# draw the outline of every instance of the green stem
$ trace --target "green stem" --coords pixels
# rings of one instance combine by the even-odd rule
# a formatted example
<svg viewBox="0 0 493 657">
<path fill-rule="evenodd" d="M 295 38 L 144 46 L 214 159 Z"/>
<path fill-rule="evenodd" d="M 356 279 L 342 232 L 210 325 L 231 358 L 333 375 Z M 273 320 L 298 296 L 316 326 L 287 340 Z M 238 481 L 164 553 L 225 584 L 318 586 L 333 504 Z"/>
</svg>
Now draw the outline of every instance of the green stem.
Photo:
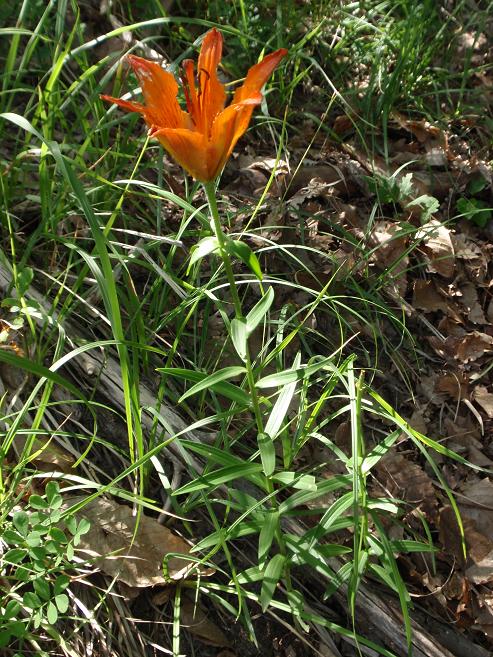
<svg viewBox="0 0 493 657">
<path fill-rule="evenodd" d="M 227 238 L 222 229 L 217 204 L 215 182 L 211 181 L 206 183 L 203 183 L 207 198 L 213 222 L 213 229 L 218 242 L 219 249 L 219 253 L 224 265 L 234 306 L 236 319 L 240 320 L 244 319 L 243 313 L 234 275 L 231 260 L 227 248 Z M 262 415 L 258 398 L 248 344 L 247 342 L 246 357 L 245 362 L 247 373 L 247 380 L 252 401 L 257 428 L 259 434 L 264 432 Z"/>
<path fill-rule="evenodd" d="M 231 260 L 227 248 L 227 238 L 222 229 L 217 204 L 215 183 L 212 181 L 207 183 L 203 183 L 207 198 L 213 222 L 213 229 L 218 242 L 220 256 L 224 264 L 225 269 L 235 310 L 235 315 L 238 320 L 243 320 L 244 318 L 232 266 Z M 252 402 L 257 427 L 258 435 L 264 433 L 264 428 L 262 414 L 258 398 L 250 355 L 248 342 L 247 341 L 245 364 L 247 372 L 247 380 Z M 276 532 L 278 544 L 282 554 L 286 556 L 286 548 L 282 532 L 279 525 Z M 289 567 L 285 567 L 285 580 L 288 591 L 292 591 L 292 586 Z M 266 477 L 267 492 L 271 495 L 274 491 L 274 483 L 270 477 Z M 273 500 L 271 499 L 269 504 L 273 505 Z"/>
</svg>

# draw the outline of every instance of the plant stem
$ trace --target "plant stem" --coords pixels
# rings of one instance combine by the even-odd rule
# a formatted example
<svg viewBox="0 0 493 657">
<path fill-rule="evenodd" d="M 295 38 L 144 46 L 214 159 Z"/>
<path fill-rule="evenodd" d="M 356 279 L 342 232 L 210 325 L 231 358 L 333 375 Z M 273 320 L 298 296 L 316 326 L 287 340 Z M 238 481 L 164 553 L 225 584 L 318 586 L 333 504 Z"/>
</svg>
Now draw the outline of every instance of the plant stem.
<svg viewBox="0 0 493 657">
<path fill-rule="evenodd" d="M 227 249 L 227 238 L 222 229 L 217 204 L 215 184 L 213 180 L 209 182 L 203 183 L 207 198 L 213 222 L 213 229 L 218 242 L 220 256 L 224 265 L 234 306 L 236 319 L 240 320 L 244 319 L 240 300 L 231 262 L 230 256 Z M 258 433 L 264 433 L 262 414 L 258 398 L 248 344 L 247 342 L 245 363 L 247 374 L 247 380 L 251 397 Z"/>
</svg>

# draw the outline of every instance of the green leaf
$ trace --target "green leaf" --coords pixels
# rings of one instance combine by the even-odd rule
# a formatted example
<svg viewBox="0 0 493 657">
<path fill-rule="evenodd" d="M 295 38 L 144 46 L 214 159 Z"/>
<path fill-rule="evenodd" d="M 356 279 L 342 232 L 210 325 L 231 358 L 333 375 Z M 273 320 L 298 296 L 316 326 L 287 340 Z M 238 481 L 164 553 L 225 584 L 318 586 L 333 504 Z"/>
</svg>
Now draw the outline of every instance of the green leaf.
<svg viewBox="0 0 493 657">
<path fill-rule="evenodd" d="M 6 528 L 2 533 L 2 537 L 8 544 L 12 544 L 16 545 L 24 543 L 24 537 L 16 531 L 10 528 Z"/>
<path fill-rule="evenodd" d="M 46 495 L 49 505 L 51 506 L 52 501 L 58 496 L 59 496 L 59 486 L 57 482 L 55 481 L 50 481 L 46 484 L 45 491 Z"/>
<path fill-rule="evenodd" d="M 306 538 L 310 540 L 312 544 L 319 541 L 331 528 L 337 519 L 348 509 L 354 504 L 354 496 L 351 490 L 336 500 L 327 510 L 317 524 L 315 528 L 306 533 Z"/>
<path fill-rule="evenodd" d="M 47 501 L 42 497 L 38 495 L 34 494 L 29 497 L 29 504 L 32 508 L 39 509 L 47 509 L 49 506 Z"/>
<path fill-rule="evenodd" d="M 279 515 L 277 511 L 273 509 L 266 512 L 263 517 L 263 522 L 259 537 L 258 550 L 258 563 L 262 568 L 268 555 L 276 532 L 279 526 Z"/>
<path fill-rule="evenodd" d="M 56 623 L 58 619 L 58 611 L 56 605 L 52 602 L 50 601 L 47 606 L 46 613 L 47 618 L 48 622 L 52 625 L 56 624 Z"/>
<path fill-rule="evenodd" d="M 270 561 L 266 567 L 264 573 L 260 595 L 259 597 L 262 610 L 265 613 L 272 599 L 283 570 L 285 562 L 285 557 L 281 554 L 276 554 Z"/>
<path fill-rule="evenodd" d="M 204 489 L 213 488 L 223 483 L 230 482 L 240 477 L 248 477 L 249 475 L 258 473 L 262 471 L 262 465 L 255 463 L 245 463 L 242 465 L 238 465 L 222 468 L 206 475 L 199 476 L 191 482 L 174 491 L 173 495 L 175 496 L 193 492 Z"/>
<path fill-rule="evenodd" d="M 263 278 L 263 274 L 258 259 L 249 246 L 245 243 L 239 240 L 228 239 L 226 243 L 226 248 L 230 256 L 235 256 L 244 262 L 256 277 L 261 281 Z"/>
<path fill-rule="evenodd" d="M 30 285 L 33 279 L 34 275 L 33 269 L 30 267 L 25 267 L 19 271 L 16 279 L 17 285 L 17 290 L 19 297 L 24 296 Z"/>
<path fill-rule="evenodd" d="M 19 638 L 23 638 L 27 633 L 26 623 L 22 621 L 18 621 L 9 623 L 9 630 L 12 636 Z"/>
<path fill-rule="evenodd" d="M 53 589 L 55 596 L 59 595 L 61 593 L 66 589 L 70 582 L 70 578 L 68 576 L 64 575 L 59 575 L 53 584 Z"/>
<path fill-rule="evenodd" d="M 481 192 L 488 184 L 485 178 L 481 176 L 481 177 L 474 178 L 468 183 L 466 188 L 468 193 L 473 196 Z"/>
<path fill-rule="evenodd" d="M 257 441 L 260 452 L 261 461 L 264 474 L 268 477 L 274 472 L 276 463 L 275 447 L 272 438 L 266 433 L 262 433 L 258 435 Z"/>
<path fill-rule="evenodd" d="M 247 536 L 258 533 L 262 527 L 260 521 L 255 521 L 247 520 L 236 525 L 230 530 L 223 529 L 213 532 L 196 544 L 192 550 L 192 552 L 201 551 L 220 544 L 222 540 L 230 540 Z"/>
<path fill-rule="evenodd" d="M 296 472 L 292 471 L 286 471 L 284 472 L 280 472 L 273 475 L 272 479 L 280 483 L 291 486 L 296 489 L 311 491 L 317 491 L 317 484 L 315 476 L 306 474 L 307 475 L 300 475 Z"/>
<path fill-rule="evenodd" d="M 330 579 L 330 583 L 326 589 L 324 593 L 324 600 L 332 596 L 343 584 L 349 580 L 352 574 L 353 568 L 353 564 L 350 560 L 349 562 L 344 564 Z"/>
<path fill-rule="evenodd" d="M 265 427 L 265 432 L 273 438 L 271 439 L 275 439 L 281 428 L 286 416 L 296 389 L 296 385 L 297 381 L 293 381 L 283 386 L 269 416 L 269 418 Z M 299 366 L 301 358 L 301 354 L 298 353 L 294 359 L 293 370 L 296 370 Z"/>
<path fill-rule="evenodd" d="M 246 369 L 241 366 L 230 366 L 217 371 L 210 375 L 206 375 L 204 379 L 193 386 L 185 393 L 181 397 L 177 402 L 180 403 L 185 400 L 185 399 L 206 389 L 210 389 L 217 390 L 218 384 L 224 381 L 245 373 Z"/>
<path fill-rule="evenodd" d="M 59 612 L 63 614 L 67 612 L 69 605 L 69 599 L 67 595 L 62 593 L 63 594 L 56 595 L 54 600 L 57 608 Z"/>
<path fill-rule="evenodd" d="M 421 221 L 423 224 L 428 222 L 435 213 L 439 210 L 440 206 L 440 202 L 435 197 L 425 194 L 415 198 L 412 202 L 408 203 L 406 207 L 417 206 L 422 209 L 421 217 Z"/>
<path fill-rule="evenodd" d="M 42 533 L 34 531 L 31 531 L 26 538 L 26 544 L 30 547 L 37 547 L 41 545 L 42 541 Z"/>
<path fill-rule="evenodd" d="M 25 537 L 27 536 L 29 529 L 29 517 L 27 513 L 23 511 L 19 511 L 14 513 L 12 520 L 13 525 L 22 536 Z"/>
<path fill-rule="evenodd" d="M 51 593 L 50 586 L 47 580 L 39 578 L 33 581 L 33 586 L 36 593 L 42 600 L 47 601 L 51 598 Z"/>
<path fill-rule="evenodd" d="M 230 335 L 234 348 L 241 359 L 245 362 L 247 358 L 247 325 L 245 319 L 233 318 L 230 324 Z"/>
<path fill-rule="evenodd" d="M 486 225 L 493 215 L 493 208 L 484 201 L 476 199 L 469 199 L 462 197 L 457 202 L 457 209 L 464 217 L 482 228 Z"/>
<path fill-rule="evenodd" d="M 192 249 L 190 260 L 187 270 L 187 275 L 188 275 L 192 266 L 199 260 L 206 256 L 219 250 L 219 243 L 216 237 L 212 236 L 208 236 L 199 241 Z"/>
<path fill-rule="evenodd" d="M 366 475 L 376 463 L 387 454 L 401 433 L 398 429 L 390 434 L 381 442 L 376 445 L 368 454 L 364 459 L 361 465 L 361 472 Z"/>
<path fill-rule="evenodd" d="M 19 566 L 15 571 L 15 579 L 22 582 L 26 582 L 29 580 L 30 576 L 30 571 L 27 567 L 23 566 Z"/>
<path fill-rule="evenodd" d="M 49 548 L 48 550 L 46 541 L 42 546 L 32 546 L 29 552 L 31 559 L 38 561 L 44 561 L 49 553 Z"/>
<path fill-rule="evenodd" d="M 390 542 L 391 547 L 394 552 L 406 553 L 407 552 L 431 552 L 435 553 L 440 551 L 439 549 L 428 543 L 424 543 L 419 541 L 409 540 L 395 540 Z"/>
<path fill-rule="evenodd" d="M 0 362 L 4 362 L 11 367 L 21 369 L 26 372 L 33 375 L 39 379 L 45 379 L 57 384 L 73 393 L 76 399 L 84 400 L 84 398 L 75 386 L 66 379 L 57 373 L 37 363 L 33 359 L 18 356 L 6 350 L 2 349 L 0 352 Z M 46 507 L 37 507 L 39 508 L 47 508 Z"/>
<path fill-rule="evenodd" d="M 264 575 L 263 569 L 259 568 L 259 566 L 254 566 L 247 569 L 241 573 L 236 576 L 236 581 L 241 584 L 247 584 L 259 581 L 263 579 Z"/>
<path fill-rule="evenodd" d="M 65 534 L 62 530 L 57 527 L 52 527 L 49 531 L 49 535 L 53 540 L 59 544 L 64 544 L 67 542 L 67 538 Z"/>
<path fill-rule="evenodd" d="M 3 620 L 9 620 L 17 616 L 21 608 L 19 603 L 15 600 L 9 600 L 6 605 L 3 614 Z"/>
<path fill-rule="evenodd" d="M 77 529 L 77 521 L 75 517 L 74 516 L 70 516 L 65 519 L 65 524 L 69 532 L 73 535 L 76 533 Z"/>
<path fill-rule="evenodd" d="M 37 629 L 39 628 L 43 620 L 43 615 L 40 609 L 37 609 L 33 614 L 31 618 L 31 622 L 32 622 L 34 628 Z"/>
<path fill-rule="evenodd" d="M 42 602 L 36 593 L 29 591 L 24 594 L 22 599 L 25 606 L 33 610 L 37 609 L 42 606 Z"/>
<path fill-rule="evenodd" d="M 249 246 L 240 240 L 236 240 L 228 239 L 226 243 L 226 248 L 230 256 L 235 256 L 244 262 L 245 264 L 256 277 L 257 277 L 260 282 L 264 276 L 256 255 Z"/>
<path fill-rule="evenodd" d="M 269 287 L 267 291 L 246 316 L 247 330 L 247 334 L 251 335 L 268 312 L 274 300 L 274 291 L 272 287 Z"/>
<path fill-rule="evenodd" d="M 242 405 L 247 406 L 251 404 L 250 396 L 239 387 L 227 382 L 220 382 L 214 386 L 214 391 L 217 393 Z M 207 375 L 203 373 L 180 368 L 157 368 L 157 371 L 190 381 L 201 382 Z"/>
<path fill-rule="evenodd" d="M 282 515 L 291 510 L 310 501 L 328 493 L 351 485 L 351 478 L 347 475 L 336 475 L 317 484 L 316 491 L 298 491 L 282 502 L 279 506 L 279 513 Z"/>
<path fill-rule="evenodd" d="M 256 382 L 256 386 L 260 388 L 269 388 L 287 385 L 287 384 L 302 380 L 303 378 L 308 377 L 320 370 L 324 368 L 333 369 L 332 358 L 326 358 L 316 362 L 313 364 L 295 368 L 288 369 L 265 377 Z"/>
<path fill-rule="evenodd" d="M 25 548 L 12 548 L 6 552 L 3 556 L 3 562 L 6 564 L 17 564 L 21 562 L 25 558 L 28 553 Z"/>
<path fill-rule="evenodd" d="M 397 183 L 398 188 L 400 193 L 400 197 L 403 198 L 407 197 L 411 195 L 413 191 L 413 186 L 412 182 L 413 174 L 411 173 L 407 173 L 401 177 L 401 178 Z"/>
</svg>

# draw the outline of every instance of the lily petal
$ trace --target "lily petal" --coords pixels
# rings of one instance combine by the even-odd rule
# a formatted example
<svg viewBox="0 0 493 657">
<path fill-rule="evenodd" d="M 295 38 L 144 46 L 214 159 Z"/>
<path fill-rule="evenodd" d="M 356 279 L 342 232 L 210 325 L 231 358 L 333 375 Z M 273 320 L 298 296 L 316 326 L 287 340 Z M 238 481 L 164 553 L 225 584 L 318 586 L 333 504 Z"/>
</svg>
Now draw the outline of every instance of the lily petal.
<svg viewBox="0 0 493 657">
<path fill-rule="evenodd" d="M 223 36 L 217 29 L 213 28 L 206 35 L 203 40 L 198 61 L 198 73 L 199 99 L 200 111 L 202 119 L 202 130 L 209 134 L 215 117 L 223 110 L 226 97 L 224 85 L 219 80 L 217 76 L 217 68 L 222 56 Z"/>
<path fill-rule="evenodd" d="M 268 55 L 260 62 L 249 69 L 245 80 L 242 86 L 237 89 L 234 96 L 233 103 L 238 103 L 259 92 L 281 60 L 289 52 L 283 48 Z"/>
<path fill-rule="evenodd" d="M 258 93 L 239 103 L 232 104 L 222 111 L 216 118 L 213 123 L 207 156 L 208 158 L 208 167 L 213 173 L 213 178 L 219 174 L 230 155 L 239 138 L 244 134 L 247 129 L 255 106 L 261 103 L 262 99 L 262 94 Z"/>
<path fill-rule="evenodd" d="M 143 114 L 145 111 L 145 107 L 140 103 L 132 102 L 102 94 L 100 97 L 103 100 L 108 101 L 114 103 L 118 105 L 124 109 L 131 112 L 137 112 Z"/>
<path fill-rule="evenodd" d="M 174 128 L 190 128 L 189 118 L 187 114 L 181 110 L 177 99 L 178 85 L 173 75 L 154 62 L 132 55 L 128 55 L 127 59 L 131 65 L 139 81 L 145 101 L 145 119 L 150 127 L 154 126 Z"/>
<path fill-rule="evenodd" d="M 193 60 L 188 59 L 183 61 L 183 72 L 182 81 L 187 107 L 189 113 L 197 130 L 201 131 L 201 122 L 200 111 L 194 74 L 194 64 Z"/>
<path fill-rule="evenodd" d="M 202 181 L 210 180 L 206 157 L 207 145 L 207 141 L 204 136 L 199 132 L 187 129 L 177 129 L 163 128 L 155 131 L 152 136 L 156 137 L 171 156 L 177 162 L 191 175 L 196 179 Z"/>
</svg>

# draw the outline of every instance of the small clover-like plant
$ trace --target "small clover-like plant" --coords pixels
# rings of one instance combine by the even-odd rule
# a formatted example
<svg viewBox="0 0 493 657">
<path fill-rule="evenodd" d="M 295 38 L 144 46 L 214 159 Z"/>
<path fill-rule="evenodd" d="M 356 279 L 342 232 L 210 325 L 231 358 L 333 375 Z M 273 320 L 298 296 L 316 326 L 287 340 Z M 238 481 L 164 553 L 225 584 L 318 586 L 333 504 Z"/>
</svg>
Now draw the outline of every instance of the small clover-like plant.
<svg viewBox="0 0 493 657">
<path fill-rule="evenodd" d="M 15 511 L 3 529 L 2 537 L 4 552 L 0 559 L 0 573 L 6 583 L 0 600 L 0 648 L 11 646 L 13 642 L 21 642 L 42 626 L 54 626 L 60 616 L 66 613 L 69 607 L 69 598 L 66 592 L 71 580 L 69 574 L 73 569 L 74 548 L 78 545 L 81 536 L 89 530 L 89 522 L 84 519 L 79 521 L 71 516 L 64 520 L 62 509 L 63 500 L 57 482 L 51 481 L 46 485 L 45 496 L 34 494 L 30 496 L 25 509 Z"/>
<path fill-rule="evenodd" d="M 483 199 L 477 197 L 487 188 L 488 184 L 483 177 L 472 179 L 468 184 L 465 191 L 465 196 L 459 197 L 456 204 L 457 210 L 460 214 L 463 217 L 483 229 L 493 217 L 493 208 L 491 203 Z"/>
</svg>

